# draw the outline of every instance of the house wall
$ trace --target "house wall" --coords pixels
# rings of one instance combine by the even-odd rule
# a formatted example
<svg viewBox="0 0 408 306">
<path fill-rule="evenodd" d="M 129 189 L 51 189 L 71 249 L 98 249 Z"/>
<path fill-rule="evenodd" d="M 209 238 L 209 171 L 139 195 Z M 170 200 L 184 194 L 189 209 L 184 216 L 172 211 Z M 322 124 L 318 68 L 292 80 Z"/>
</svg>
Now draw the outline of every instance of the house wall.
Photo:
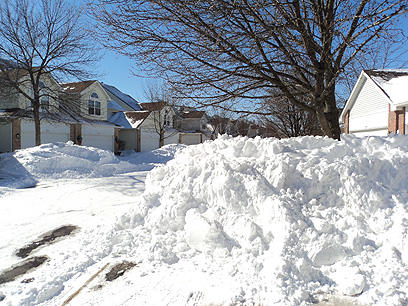
<svg viewBox="0 0 408 306">
<path fill-rule="evenodd" d="M 50 95 L 55 95 L 60 92 L 60 87 L 56 81 L 51 77 L 48 75 L 44 75 L 41 79 L 41 81 L 45 84 L 46 88 L 44 90 Z M 18 97 L 18 107 L 22 109 L 26 109 L 30 107 L 31 107 L 31 103 L 23 94 L 19 94 Z M 59 102 L 54 99 L 50 97 L 49 100 L 49 111 L 54 113 L 58 111 L 59 106 Z M 24 92 L 28 95 L 32 96 L 32 87 L 27 77 L 25 78 L 26 82 L 24 87 L 22 88 Z"/>
<path fill-rule="evenodd" d="M 7 152 L 11 152 L 12 150 L 12 124 L 10 123 L 0 123 L 0 153 Z"/>
<path fill-rule="evenodd" d="M 389 103 L 384 93 L 374 84 L 370 80 L 365 80 L 362 84 L 357 95 L 355 102 L 350 111 L 349 124 L 349 132 L 358 135 L 368 134 L 383 136 L 387 135 L 388 129 L 388 111 Z"/>
<path fill-rule="evenodd" d="M 87 146 L 94 147 L 107 150 L 114 151 L 114 126 L 106 125 L 100 125 L 82 124 L 82 145 Z"/>
<path fill-rule="evenodd" d="M 141 126 L 142 129 L 154 129 L 158 128 L 163 125 L 164 116 L 166 108 L 169 112 L 168 116 L 170 122 L 169 127 L 173 127 L 173 122 L 175 113 L 173 109 L 170 107 L 164 107 L 160 112 L 158 111 L 152 111 L 150 115 L 146 118 Z"/>
<path fill-rule="evenodd" d="M 82 108 L 81 112 L 84 117 L 92 119 L 103 120 L 107 120 L 108 116 L 107 107 L 107 102 L 109 99 L 109 97 L 104 90 L 99 84 L 100 83 L 96 82 L 86 88 L 82 93 L 81 91 Z M 88 101 L 90 97 L 93 92 L 97 93 L 99 97 L 99 101 L 101 102 L 101 115 L 89 115 L 88 112 Z"/>
<path fill-rule="evenodd" d="M 15 90 L 2 88 L 0 92 L 0 109 L 5 109 L 18 108 L 20 107 L 19 102 L 19 96 L 16 92 Z"/>
</svg>

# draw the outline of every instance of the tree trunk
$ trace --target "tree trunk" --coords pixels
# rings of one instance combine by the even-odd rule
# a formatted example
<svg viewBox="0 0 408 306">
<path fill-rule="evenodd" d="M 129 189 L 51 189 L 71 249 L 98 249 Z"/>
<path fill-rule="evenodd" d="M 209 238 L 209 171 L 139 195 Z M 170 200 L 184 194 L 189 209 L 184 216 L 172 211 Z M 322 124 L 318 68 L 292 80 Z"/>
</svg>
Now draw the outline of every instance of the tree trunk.
<svg viewBox="0 0 408 306">
<path fill-rule="evenodd" d="M 164 131 L 160 131 L 159 136 L 159 146 L 160 148 L 164 146 Z"/>
<path fill-rule="evenodd" d="M 316 108 L 316 114 L 323 133 L 325 135 L 334 139 L 340 140 L 341 131 L 339 124 L 339 116 L 336 104 L 335 91 L 335 85 L 332 85 L 329 90 L 329 93 L 325 95 L 321 101 L 316 102 L 317 107 Z M 322 86 L 321 90 L 323 91 L 324 89 Z"/>
<path fill-rule="evenodd" d="M 41 127 L 40 118 L 39 107 L 34 107 L 33 110 L 34 121 L 35 129 L 35 145 L 37 146 L 41 145 Z"/>
</svg>

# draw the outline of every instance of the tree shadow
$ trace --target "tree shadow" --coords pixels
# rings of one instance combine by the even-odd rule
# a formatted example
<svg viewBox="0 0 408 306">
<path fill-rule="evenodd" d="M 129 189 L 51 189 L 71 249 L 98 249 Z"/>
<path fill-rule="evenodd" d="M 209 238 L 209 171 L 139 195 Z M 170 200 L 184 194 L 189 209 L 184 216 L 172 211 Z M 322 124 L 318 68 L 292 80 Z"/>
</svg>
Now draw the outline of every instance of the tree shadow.
<svg viewBox="0 0 408 306">
<path fill-rule="evenodd" d="M 14 153 L 5 153 L 0 155 L 0 187 L 5 187 L 19 189 L 26 188 L 35 187 L 38 182 L 20 162 L 14 155 Z M 1 195 L 1 188 L 0 193 Z"/>
</svg>

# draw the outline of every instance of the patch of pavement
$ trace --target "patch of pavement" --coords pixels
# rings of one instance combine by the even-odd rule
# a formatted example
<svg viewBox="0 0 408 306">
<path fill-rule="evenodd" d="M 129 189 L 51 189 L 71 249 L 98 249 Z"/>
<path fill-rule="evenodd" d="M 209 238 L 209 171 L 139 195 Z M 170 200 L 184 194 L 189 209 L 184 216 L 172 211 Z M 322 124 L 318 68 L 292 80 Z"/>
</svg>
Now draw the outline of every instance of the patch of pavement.
<svg viewBox="0 0 408 306">
<path fill-rule="evenodd" d="M 124 275 L 124 273 L 132 268 L 137 265 L 137 264 L 133 262 L 129 262 L 125 261 L 126 262 L 115 264 L 107 274 L 106 272 L 105 279 L 108 281 L 112 281 L 118 278 L 123 275 Z"/>
<path fill-rule="evenodd" d="M 57 238 L 60 238 L 72 234 L 78 227 L 71 225 L 65 225 L 43 235 L 43 237 L 20 249 L 16 252 L 16 255 L 21 258 L 25 258 L 28 257 L 31 252 L 41 246 L 46 244 L 50 244 L 54 242 Z"/>
<path fill-rule="evenodd" d="M 18 277 L 37 267 L 41 265 L 46 261 L 48 260 L 48 257 L 44 256 L 37 256 L 39 257 L 34 257 L 30 258 L 7 270 L 0 274 L 0 284 L 1 284 L 13 281 Z"/>
</svg>

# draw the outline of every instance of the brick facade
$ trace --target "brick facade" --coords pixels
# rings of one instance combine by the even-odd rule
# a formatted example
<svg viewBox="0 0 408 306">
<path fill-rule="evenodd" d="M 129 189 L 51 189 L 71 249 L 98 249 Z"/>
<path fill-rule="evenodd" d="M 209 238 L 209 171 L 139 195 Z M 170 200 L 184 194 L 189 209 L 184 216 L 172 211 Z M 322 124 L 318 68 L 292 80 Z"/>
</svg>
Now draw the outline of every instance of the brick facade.
<svg viewBox="0 0 408 306">
<path fill-rule="evenodd" d="M 403 109 L 399 111 L 398 112 L 398 129 L 400 132 L 400 134 L 405 135 L 405 107 L 403 107 Z"/>
<path fill-rule="evenodd" d="M 82 135 L 82 128 L 81 124 L 71 124 L 70 127 L 70 140 L 75 143 L 73 144 L 81 145 L 82 143 L 82 138 L 81 133 Z"/>
<path fill-rule="evenodd" d="M 405 135 L 405 108 L 404 106 L 402 110 L 392 111 L 391 110 L 389 105 L 388 127 L 388 133 L 392 133 L 396 134 L 399 130 L 399 133 Z"/>
<path fill-rule="evenodd" d="M 12 122 L 12 151 L 18 150 L 21 149 L 21 120 L 19 119 L 14 119 Z"/>
<path fill-rule="evenodd" d="M 350 132 L 349 126 L 350 118 L 350 110 L 348 110 L 345 116 L 344 129 L 344 133 L 349 134 Z"/>
</svg>

